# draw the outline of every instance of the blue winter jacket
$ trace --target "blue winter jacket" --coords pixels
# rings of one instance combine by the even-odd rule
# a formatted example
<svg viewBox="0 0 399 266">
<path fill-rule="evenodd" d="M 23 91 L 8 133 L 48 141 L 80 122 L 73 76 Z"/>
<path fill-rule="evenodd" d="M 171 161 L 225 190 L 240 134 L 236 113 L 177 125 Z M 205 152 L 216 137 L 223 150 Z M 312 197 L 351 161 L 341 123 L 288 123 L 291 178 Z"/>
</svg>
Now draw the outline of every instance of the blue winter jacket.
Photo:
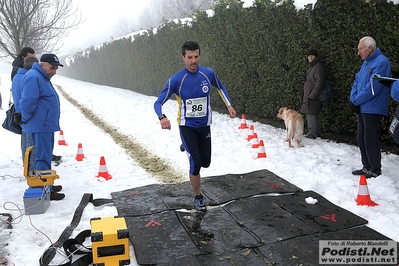
<svg viewBox="0 0 399 266">
<path fill-rule="evenodd" d="M 399 102 L 399 80 L 396 81 L 392 84 L 391 93 L 392 98 L 396 101 Z"/>
<path fill-rule="evenodd" d="M 381 52 L 378 47 L 375 52 L 365 59 L 360 70 L 357 74 L 350 94 L 350 101 L 355 105 L 360 107 L 360 112 L 367 114 L 377 114 L 387 116 L 389 109 L 389 88 L 383 85 L 371 77 L 376 74 L 385 77 L 389 77 L 391 74 L 391 63 Z"/>
<path fill-rule="evenodd" d="M 16 75 L 14 77 L 12 81 L 12 95 L 15 107 L 15 111 L 18 112 L 20 112 L 20 102 L 22 94 L 22 79 L 24 76 L 24 75 L 28 70 L 24 68 L 19 68 Z"/>
<path fill-rule="evenodd" d="M 50 77 L 47 75 L 39 64 L 35 62 L 32 67 L 24 76 L 22 82 L 23 89 L 20 104 L 22 117 L 22 121 L 26 123 L 24 126 L 25 132 L 35 133 L 46 132 L 54 132 L 60 130 L 59 122 L 60 116 L 60 103 L 58 95 L 50 81 Z"/>
</svg>

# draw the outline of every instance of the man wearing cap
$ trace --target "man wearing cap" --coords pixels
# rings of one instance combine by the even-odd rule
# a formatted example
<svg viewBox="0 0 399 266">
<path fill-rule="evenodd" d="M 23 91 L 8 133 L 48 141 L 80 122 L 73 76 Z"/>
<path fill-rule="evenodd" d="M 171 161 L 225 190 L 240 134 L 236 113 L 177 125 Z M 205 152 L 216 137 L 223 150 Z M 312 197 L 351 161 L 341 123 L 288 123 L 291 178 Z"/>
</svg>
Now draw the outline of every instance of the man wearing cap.
<svg viewBox="0 0 399 266">
<path fill-rule="evenodd" d="M 59 122 L 60 116 L 60 103 L 58 95 L 51 83 L 50 79 L 55 75 L 58 67 L 63 67 L 56 55 L 52 54 L 43 54 L 40 59 L 40 63 L 33 63 L 32 68 L 24 76 L 22 80 L 23 91 L 20 102 L 21 114 L 21 119 L 20 123 L 24 123 L 25 132 L 31 132 L 36 150 L 36 170 L 50 170 L 54 145 L 54 132 L 60 130 Z M 51 200 L 60 200 L 66 196 L 61 193 L 57 193 L 53 191 L 50 197 Z"/>
<path fill-rule="evenodd" d="M 300 112 L 306 115 L 307 119 L 308 135 L 307 133 L 306 138 L 315 139 L 320 132 L 320 112 L 322 107 L 322 103 L 319 99 L 319 95 L 325 81 L 325 69 L 323 64 L 318 56 L 318 52 L 314 49 L 310 49 L 307 53 L 307 59 L 309 63 L 309 68 L 306 75 L 306 80 L 304 84 L 304 90 L 301 108 Z"/>
<path fill-rule="evenodd" d="M 23 47 L 17 57 L 12 63 L 13 69 L 12 67 L 11 78 L 12 82 L 14 77 L 17 74 L 19 69 L 24 68 L 24 62 L 27 58 L 31 57 L 35 57 L 35 52 L 33 48 L 29 47 Z M 52 157 L 52 161 L 60 161 L 62 158 L 62 156 L 53 154 Z M 14 101 L 15 103 L 15 99 L 13 99 Z M 34 150 L 33 148 L 32 151 Z"/>
</svg>

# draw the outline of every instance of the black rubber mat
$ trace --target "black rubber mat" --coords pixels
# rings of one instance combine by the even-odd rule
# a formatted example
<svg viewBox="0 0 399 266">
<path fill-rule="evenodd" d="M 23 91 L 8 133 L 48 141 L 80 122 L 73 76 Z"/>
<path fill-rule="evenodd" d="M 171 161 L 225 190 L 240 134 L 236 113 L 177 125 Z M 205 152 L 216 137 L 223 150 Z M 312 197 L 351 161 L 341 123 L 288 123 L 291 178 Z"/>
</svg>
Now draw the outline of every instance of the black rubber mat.
<svg viewBox="0 0 399 266">
<path fill-rule="evenodd" d="M 148 265 L 167 264 L 184 258 L 186 261 L 188 256 L 193 256 L 200 253 L 199 252 L 192 240 L 183 227 L 180 222 L 174 211 L 167 211 L 167 212 L 142 216 L 140 217 L 125 217 L 129 232 L 129 238 L 133 245 L 138 264 L 143 265 Z M 194 262 L 196 260 L 192 257 Z"/>
<path fill-rule="evenodd" d="M 177 184 L 157 184 L 134 188 L 118 192 L 112 192 L 111 196 L 120 216 L 139 216 L 168 210 L 185 209 L 193 209 L 193 194 L 191 185 L 188 181 Z M 244 198 L 259 194 L 278 193 L 292 193 L 303 190 L 281 178 L 266 169 L 244 174 L 230 174 L 222 176 L 205 177 L 201 179 L 202 192 L 207 196 L 207 205 L 217 205 L 228 202 L 235 199 Z"/>
<path fill-rule="evenodd" d="M 162 198 L 156 192 L 163 185 L 149 185 L 141 187 L 133 188 L 118 192 L 112 192 L 111 195 L 112 198 L 120 216 L 139 216 L 147 214 L 155 213 L 167 210 L 167 208 L 162 202 Z"/>
<path fill-rule="evenodd" d="M 258 247 L 264 244 L 255 236 L 251 235 L 251 232 L 246 232 L 241 225 L 222 208 L 212 208 L 205 213 L 201 212 L 188 213 L 186 212 L 176 212 L 180 218 L 183 225 L 200 251 L 207 254 L 218 254 L 228 250 L 229 251 L 239 250 L 250 247 Z"/>
<path fill-rule="evenodd" d="M 315 192 L 309 191 L 305 192 L 298 192 L 291 195 L 269 196 L 261 196 L 237 200 L 223 207 L 230 212 L 232 216 L 246 228 L 267 244 L 289 239 L 294 237 L 324 232 L 340 230 L 366 224 L 366 220 L 354 214 L 331 203 Z M 307 204 L 304 199 L 311 196 L 319 201 L 317 204 Z"/>
<path fill-rule="evenodd" d="M 238 266 L 262 266 L 273 265 L 271 264 L 267 264 L 267 262 L 263 257 L 262 259 L 263 254 L 258 255 L 253 249 L 247 248 L 234 251 L 227 251 L 222 253 L 210 254 L 203 255 L 197 256 L 197 262 L 202 266 L 233 266 L 231 265 Z M 278 263 L 274 265 L 279 265 Z"/>
<path fill-rule="evenodd" d="M 181 184 L 152 185 L 111 193 L 119 215 L 125 217 L 136 256 L 139 265 L 193 265 L 215 266 L 234 265 L 247 266 L 268 265 L 318 265 L 318 240 L 351 239 L 388 239 L 377 232 L 366 227 L 366 220 L 330 202 L 314 191 L 304 191 L 266 170 L 246 174 L 209 177 L 202 179 L 203 192 L 207 197 L 208 211 L 204 213 L 191 210 L 193 206 L 192 188 L 188 181 Z M 306 198 L 318 199 L 316 204 L 306 204 Z"/>
<path fill-rule="evenodd" d="M 390 240 L 389 238 L 366 226 L 360 226 L 360 227 L 345 229 L 338 231 L 297 237 L 289 240 L 290 241 L 282 241 L 263 246 L 258 249 L 271 264 L 269 265 L 324 265 L 319 263 L 319 240 Z M 344 265 L 350 265 L 349 263 Z"/>
<path fill-rule="evenodd" d="M 232 200 L 249 197 L 255 195 L 273 193 L 293 193 L 303 190 L 271 172 L 267 170 L 260 170 L 243 174 L 229 174 L 221 176 L 206 177 L 201 179 L 201 186 L 204 193 L 208 198 L 212 199 L 219 204 L 225 203 Z"/>
<path fill-rule="evenodd" d="M 170 261 L 162 263 L 156 264 L 158 266 L 199 266 L 203 265 L 201 264 L 197 261 L 196 256 L 188 254 L 181 254 L 183 257 L 178 258 L 177 257 L 175 261 Z M 140 264 L 143 265 L 145 264 Z M 153 265 L 152 263 L 151 265 Z"/>
<path fill-rule="evenodd" d="M 284 209 L 274 202 L 274 199 L 267 197 L 259 197 L 255 198 L 241 199 L 231 203 L 224 207 L 226 209 L 235 217 L 236 221 L 239 221 L 245 228 L 262 241 L 263 241 L 267 244 L 291 238 L 300 235 L 316 233 L 318 230 L 314 228 L 298 217 Z"/>
<path fill-rule="evenodd" d="M 313 191 L 302 191 L 294 194 L 280 197 L 275 197 L 274 202 L 306 223 L 320 232 L 336 231 L 360 225 L 368 224 L 368 221 L 332 203 L 319 194 Z M 310 197 L 317 200 L 317 204 L 307 204 L 305 199 Z"/>
<path fill-rule="evenodd" d="M 134 188 L 118 192 L 112 192 L 111 195 L 120 216 L 140 216 L 170 210 L 184 208 L 193 208 L 193 194 L 190 182 L 185 182 L 178 184 L 157 184 Z"/>
</svg>

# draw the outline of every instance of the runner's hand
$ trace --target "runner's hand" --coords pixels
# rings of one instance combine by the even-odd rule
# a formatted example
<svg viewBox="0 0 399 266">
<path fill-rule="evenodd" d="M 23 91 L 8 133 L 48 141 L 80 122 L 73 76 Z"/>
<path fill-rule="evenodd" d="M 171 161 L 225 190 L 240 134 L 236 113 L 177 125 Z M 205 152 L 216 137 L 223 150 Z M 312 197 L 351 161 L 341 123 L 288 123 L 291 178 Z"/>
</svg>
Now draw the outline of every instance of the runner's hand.
<svg viewBox="0 0 399 266">
<path fill-rule="evenodd" d="M 228 109 L 230 118 L 235 118 L 236 114 L 236 112 L 232 106 L 230 106 L 232 105 L 228 106 Z"/>
<path fill-rule="evenodd" d="M 163 118 L 160 122 L 162 129 L 169 129 L 170 131 L 171 127 L 171 124 L 168 118 Z"/>
</svg>

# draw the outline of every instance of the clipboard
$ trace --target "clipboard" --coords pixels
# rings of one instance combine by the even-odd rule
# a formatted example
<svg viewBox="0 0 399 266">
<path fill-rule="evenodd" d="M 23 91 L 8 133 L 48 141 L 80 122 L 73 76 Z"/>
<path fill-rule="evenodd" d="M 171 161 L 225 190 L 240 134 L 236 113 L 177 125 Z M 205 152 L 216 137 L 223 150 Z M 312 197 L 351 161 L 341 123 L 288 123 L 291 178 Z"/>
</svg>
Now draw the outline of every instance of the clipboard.
<svg viewBox="0 0 399 266">
<path fill-rule="evenodd" d="M 399 79 L 395 78 L 387 77 L 383 77 L 375 75 L 374 74 L 373 79 L 374 79 L 381 83 L 382 84 L 388 87 L 390 87 L 392 84 L 393 83 Z"/>
</svg>

